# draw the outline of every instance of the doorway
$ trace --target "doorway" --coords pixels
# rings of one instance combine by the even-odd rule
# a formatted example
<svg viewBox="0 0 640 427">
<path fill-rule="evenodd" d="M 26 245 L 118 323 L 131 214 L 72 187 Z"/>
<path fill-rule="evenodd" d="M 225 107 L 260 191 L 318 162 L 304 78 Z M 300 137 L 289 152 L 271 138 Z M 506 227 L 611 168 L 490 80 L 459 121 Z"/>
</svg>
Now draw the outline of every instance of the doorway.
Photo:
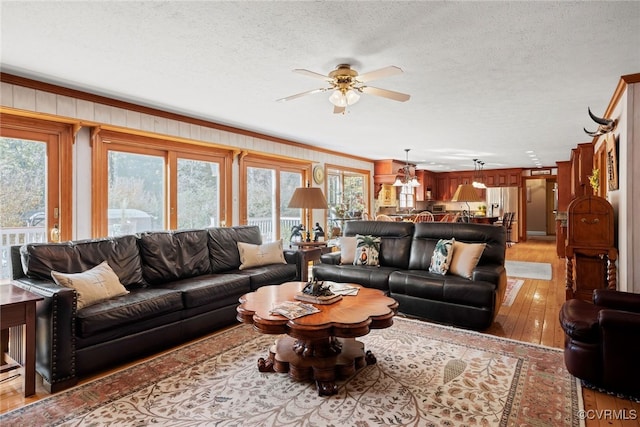
<svg viewBox="0 0 640 427">
<path fill-rule="evenodd" d="M 525 192 L 526 220 L 525 227 L 527 238 L 542 238 L 555 239 L 555 211 L 557 207 L 557 182 L 556 177 L 549 177 L 541 178 L 536 177 L 525 179 Z"/>
</svg>

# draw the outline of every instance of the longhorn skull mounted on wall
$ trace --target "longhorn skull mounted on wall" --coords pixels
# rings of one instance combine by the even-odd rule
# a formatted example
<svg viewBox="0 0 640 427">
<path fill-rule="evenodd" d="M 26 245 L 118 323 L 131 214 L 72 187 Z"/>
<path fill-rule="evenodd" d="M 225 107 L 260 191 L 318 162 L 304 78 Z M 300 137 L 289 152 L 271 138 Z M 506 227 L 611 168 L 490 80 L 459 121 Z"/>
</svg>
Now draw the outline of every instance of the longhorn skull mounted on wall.
<svg viewBox="0 0 640 427">
<path fill-rule="evenodd" d="M 592 132 L 589 131 L 585 128 L 583 128 L 585 132 L 589 135 L 593 137 L 597 137 L 613 131 L 616 125 L 617 121 L 614 119 L 606 119 L 595 116 L 590 110 L 588 106 L 588 112 L 590 117 L 599 125 L 596 131 Z"/>
</svg>

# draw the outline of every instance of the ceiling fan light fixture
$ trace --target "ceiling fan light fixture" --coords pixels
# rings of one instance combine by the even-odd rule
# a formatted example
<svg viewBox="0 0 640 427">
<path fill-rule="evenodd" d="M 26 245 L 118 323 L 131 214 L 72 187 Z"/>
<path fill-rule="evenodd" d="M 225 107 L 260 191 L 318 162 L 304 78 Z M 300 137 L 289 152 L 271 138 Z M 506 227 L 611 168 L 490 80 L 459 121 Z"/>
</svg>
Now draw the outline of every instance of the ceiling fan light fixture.
<svg viewBox="0 0 640 427">
<path fill-rule="evenodd" d="M 333 92 L 329 98 L 329 101 L 334 105 L 338 107 L 345 107 L 354 104 L 359 101 L 360 97 L 356 92 L 352 90 L 348 90 L 343 93 L 343 90 L 338 89 Z"/>
<path fill-rule="evenodd" d="M 334 105 L 338 107 L 346 107 L 347 105 L 347 99 L 342 93 L 340 90 L 335 90 L 331 95 L 328 100 Z"/>
<path fill-rule="evenodd" d="M 348 64 L 339 64 L 336 69 L 325 75 L 304 69 L 293 69 L 294 72 L 325 81 L 329 87 L 323 87 L 300 93 L 276 100 L 279 101 L 287 101 L 296 99 L 311 94 L 328 91 L 330 92 L 329 100 L 334 106 L 334 113 L 345 113 L 347 107 L 355 104 L 359 101 L 361 93 L 385 98 L 400 102 L 404 102 L 410 99 L 410 95 L 385 89 L 378 88 L 364 85 L 364 83 L 385 77 L 401 74 L 403 72 L 401 68 L 394 66 L 390 66 L 370 72 L 361 75 Z"/>
<path fill-rule="evenodd" d="M 346 100 L 348 105 L 352 105 L 358 102 L 361 96 L 357 94 L 356 91 L 352 90 L 348 90 L 346 93 Z"/>
</svg>

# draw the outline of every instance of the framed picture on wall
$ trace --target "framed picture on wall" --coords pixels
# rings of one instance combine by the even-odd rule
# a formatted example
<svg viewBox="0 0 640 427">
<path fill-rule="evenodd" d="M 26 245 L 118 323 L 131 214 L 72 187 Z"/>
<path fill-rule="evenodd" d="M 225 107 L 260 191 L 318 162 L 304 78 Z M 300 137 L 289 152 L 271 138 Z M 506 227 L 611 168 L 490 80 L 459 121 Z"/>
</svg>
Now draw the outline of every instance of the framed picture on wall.
<svg viewBox="0 0 640 427">
<path fill-rule="evenodd" d="M 607 135 L 606 146 L 606 151 L 607 173 L 608 190 L 618 190 L 619 186 L 618 179 L 618 149 L 619 137 L 615 136 L 611 133 Z"/>
</svg>

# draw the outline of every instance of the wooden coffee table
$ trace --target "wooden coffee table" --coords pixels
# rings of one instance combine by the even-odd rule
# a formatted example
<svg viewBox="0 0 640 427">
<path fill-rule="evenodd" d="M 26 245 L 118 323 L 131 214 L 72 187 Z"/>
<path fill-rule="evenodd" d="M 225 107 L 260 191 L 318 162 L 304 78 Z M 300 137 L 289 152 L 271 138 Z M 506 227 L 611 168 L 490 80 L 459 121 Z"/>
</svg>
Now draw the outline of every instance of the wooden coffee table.
<svg viewBox="0 0 640 427">
<path fill-rule="evenodd" d="M 360 288 L 357 296 L 344 296 L 340 301 L 326 305 L 314 304 L 321 312 L 290 320 L 283 316 L 269 313 L 278 303 L 286 301 L 295 301 L 294 295 L 303 289 L 305 282 L 289 282 L 281 285 L 264 286 L 255 291 L 242 296 L 237 311 L 237 319 L 241 322 L 253 325 L 259 332 L 267 334 L 283 334 L 270 349 L 267 359 L 261 358 L 258 362 L 258 367 L 261 372 L 273 372 L 288 373 L 291 378 L 298 381 L 315 380 L 319 395 L 334 395 L 337 391 L 335 380 L 353 375 L 360 368 L 377 361 L 370 351 L 364 352 L 364 344 L 354 339 L 369 333 L 370 329 L 380 329 L 390 327 L 393 323 L 393 317 L 397 311 L 398 303 L 379 290 L 352 285 Z"/>
</svg>

